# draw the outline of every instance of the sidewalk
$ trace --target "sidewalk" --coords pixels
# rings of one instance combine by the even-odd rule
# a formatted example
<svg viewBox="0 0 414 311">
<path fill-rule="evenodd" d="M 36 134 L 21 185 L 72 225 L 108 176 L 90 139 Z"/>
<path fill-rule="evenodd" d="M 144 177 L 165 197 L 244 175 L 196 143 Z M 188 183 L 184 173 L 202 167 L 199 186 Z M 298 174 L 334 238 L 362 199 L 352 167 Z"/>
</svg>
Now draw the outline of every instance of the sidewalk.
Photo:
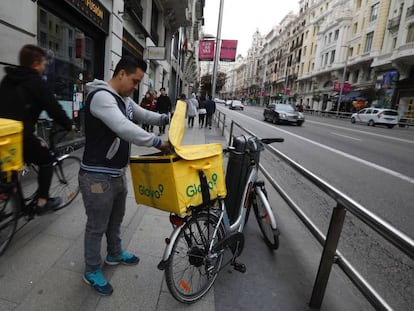
<svg viewBox="0 0 414 311">
<path fill-rule="evenodd" d="M 221 289 L 218 295 L 212 290 L 200 301 L 192 305 L 184 305 L 174 300 L 165 285 L 163 272 L 157 269 L 157 265 L 161 259 L 165 245 L 163 240 L 169 236 L 172 230 L 167 213 L 151 208 L 136 204 L 129 174 L 129 191 L 127 201 L 127 209 L 122 228 L 123 242 L 124 248 L 137 254 L 141 260 L 139 265 L 130 267 L 126 266 L 104 267 L 104 271 L 114 288 L 114 293 L 108 297 L 98 296 L 82 279 L 83 265 L 83 237 L 86 218 L 81 197 L 79 195 L 71 206 L 55 213 L 36 218 L 17 233 L 7 251 L 0 259 L 0 311 L 23 310 L 53 311 L 57 310 L 86 311 L 120 310 L 171 311 L 181 310 L 192 311 L 205 311 L 242 310 L 233 299 L 227 299 L 227 305 L 218 299 L 227 292 Z M 285 233 L 286 238 L 296 241 L 299 245 L 284 245 L 271 260 L 275 269 L 280 269 L 276 274 L 280 279 L 271 279 L 271 284 L 279 289 L 268 291 L 263 288 L 255 288 L 248 285 L 249 293 L 235 290 L 231 294 L 235 297 L 245 296 L 253 301 L 262 301 L 256 306 L 265 305 L 265 309 L 259 307 L 252 310 L 308 310 L 306 303 L 309 299 L 313 277 L 306 271 L 303 262 L 318 262 L 321 251 L 316 242 L 309 242 L 310 238 L 305 229 L 290 214 L 282 220 L 287 222 L 283 229 L 294 232 Z M 363 298 L 348 289 L 350 284 L 342 276 L 337 277 L 333 270 L 330 285 L 334 283 L 335 289 L 327 295 L 322 310 L 368 310 Z M 213 142 L 227 143 L 214 126 L 212 130 L 195 128 L 185 130 L 183 144 L 199 144 Z M 237 285 L 237 279 L 244 279 L 250 275 L 233 273 L 230 277 L 240 290 L 246 281 Z M 154 149 L 133 146 L 132 155 L 151 153 Z M 223 269 L 223 278 L 218 278 L 218 287 L 229 274 Z M 256 254 L 258 246 L 245 246 Z M 252 264 L 256 269 L 263 270 L 261 263 Z M 106 245 L 102 246 L 102 258 L 106 255 Z M 261 260 L 250 254 L 251 260 Z M 266 297 L 273 303 L 268 303 L 262 296 Z M 260 271 L 265 274 L 274 272 Z M 301 262 L 295 266 L 300 258 Z"/>
</svg>

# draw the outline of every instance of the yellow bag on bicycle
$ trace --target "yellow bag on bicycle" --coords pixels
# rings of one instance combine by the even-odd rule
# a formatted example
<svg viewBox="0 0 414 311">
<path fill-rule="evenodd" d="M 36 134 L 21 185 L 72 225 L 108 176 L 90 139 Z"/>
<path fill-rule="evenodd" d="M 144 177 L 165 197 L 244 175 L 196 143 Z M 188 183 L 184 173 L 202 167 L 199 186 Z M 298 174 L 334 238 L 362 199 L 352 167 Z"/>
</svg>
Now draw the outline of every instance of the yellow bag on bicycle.
<svg viewBox="0 0 414 311">
<path fill-rule="evenodd" d="M 170 155 L 155 154 L 131 157 L 130 162 L 130 166 L 136 202 L 142 204 L 180 215 L 185 214 L 190 206 L 197 206 L 202 204 L 202 196 L 199 176 L 198 174 L 199 170 L 203 170 L 207 178 L 211 199 L 226 196 L 226 191 L 222 150 L 222 144 L 183 145 L 182 147 L 181 143 L 184 133 L 184 129 L 186 105 L 185 101 L 178 101 L 171 124 L 169 132 L 169 141 L 174 147 L 175 153 Z"/>
<path fill-rule="evenodd" d="M 23 126 L 22 122 L 4 118 L 0 118 L 0 172 L 7 172 L 15 170 L 20 170 L 23 165 L 23 149 L 22 136 Z"/>
</svg>

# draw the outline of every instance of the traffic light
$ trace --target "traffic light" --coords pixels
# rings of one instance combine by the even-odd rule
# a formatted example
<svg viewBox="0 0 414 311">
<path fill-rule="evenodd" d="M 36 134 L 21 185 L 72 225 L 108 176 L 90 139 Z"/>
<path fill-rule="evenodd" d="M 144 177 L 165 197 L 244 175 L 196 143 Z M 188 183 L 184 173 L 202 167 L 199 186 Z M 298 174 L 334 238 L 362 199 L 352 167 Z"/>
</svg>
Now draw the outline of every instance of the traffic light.
<svg viewBox="0 0 414 311">
<path fill-rule="evenodd" d="M 281 100 L 282 98 L 283 100 L 283 94 L 279 93 L 277 93 L 276 98 L 277 99 Z"/>
</svg>

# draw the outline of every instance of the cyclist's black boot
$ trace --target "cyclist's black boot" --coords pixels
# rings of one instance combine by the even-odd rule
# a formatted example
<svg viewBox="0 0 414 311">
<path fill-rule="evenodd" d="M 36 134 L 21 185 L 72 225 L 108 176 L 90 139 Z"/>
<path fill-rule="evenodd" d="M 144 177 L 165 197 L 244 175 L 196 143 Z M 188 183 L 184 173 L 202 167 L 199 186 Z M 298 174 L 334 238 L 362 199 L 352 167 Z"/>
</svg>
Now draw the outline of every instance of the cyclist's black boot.
<svg viewBox="0 0 414 311">
<path fill-rule="evenodd" d="M 45 205 L 41 206 L 37 205 L 35 208 L 35 213 L 38 215 L 42 215 L 52 211 L 55 210 L 59 209 L 59 208 L 62 203 L 62 199 L 59 197 L 55 197 L 57 198 L 49 198 L 46 203 Z"/>
<path fill-rule="evenodd" d="M 232 263 L 233 268 L 237 271 L 243 273 L 245 273 L 247 269 L 246 268 L 245 264 L 242 263 L 237 261 L 238 260 L 234 260 Z"/>
</svg>

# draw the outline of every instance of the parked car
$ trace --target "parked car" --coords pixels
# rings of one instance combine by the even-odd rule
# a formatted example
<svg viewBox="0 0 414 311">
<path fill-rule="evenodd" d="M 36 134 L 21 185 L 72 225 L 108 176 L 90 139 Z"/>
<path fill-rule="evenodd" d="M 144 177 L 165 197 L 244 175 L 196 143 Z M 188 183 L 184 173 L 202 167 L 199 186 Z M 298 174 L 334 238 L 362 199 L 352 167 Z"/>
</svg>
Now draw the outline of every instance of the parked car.
<svg viewBox="0 0 414 311">
<path fill-rule="evenodd" d="M 224 104 L 226 105 L 224 106 L 230 106 L 232 101 L 233 100 L 226 100 Z"/>
<path fill-rule="evenodd" d="M 370 126 L 380 125 L 384 125 L 390 128 L 392 128 L 399 123 L 399 115 L 397 110 L 390 109 L 374 108 L 364 108 L 358 112 L 351 115 L 351 123 L 362 123 L 366 124 Z"/>
<path fill-rule="evenodd" d="M 240 100 L 231 100 L 231 102 L 229 106 L 229 109 L 236 110 L 236 109 L 240 110 L 244 110 L 244 106 Z"/>
<path fill-rule="evenodd" d="M 274 103 L 270 103 L 264 110 L 263 115 L 265 121 L 270 121 L 276 124 L 286 123 L 287 124 L 296 124 L 297 126 L 301 126 L 305 120 L 303 113 L 296 110 L 289 104 Z"/>
<path fill-rule="evenodd" d="M 218 98 L 214 98 L 214 102 L 217 104 L 225 104 L 225 100 Z"/>
</svg>

